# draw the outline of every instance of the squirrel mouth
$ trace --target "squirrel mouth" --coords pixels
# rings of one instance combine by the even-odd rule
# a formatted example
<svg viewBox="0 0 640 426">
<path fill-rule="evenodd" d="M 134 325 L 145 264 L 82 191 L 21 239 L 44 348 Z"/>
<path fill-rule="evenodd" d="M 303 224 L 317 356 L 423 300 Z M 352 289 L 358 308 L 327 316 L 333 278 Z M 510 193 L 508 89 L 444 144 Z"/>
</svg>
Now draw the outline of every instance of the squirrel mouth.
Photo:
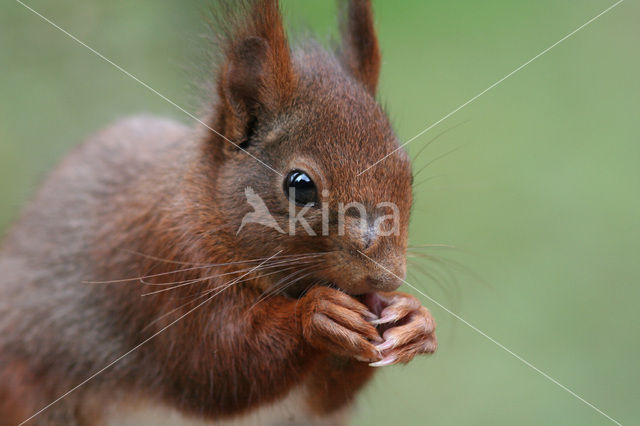
<svg viewBox="0 0 640 426">
<path fill-rule="evenodd" d="M 384 302 L 376 292 L 369 293 L 363 294 L 354 297 L 367 307 L 371 313 L 375 314 L 376 316 L 380 316 L 381 313 L 385 306 Z"/>
</svg>

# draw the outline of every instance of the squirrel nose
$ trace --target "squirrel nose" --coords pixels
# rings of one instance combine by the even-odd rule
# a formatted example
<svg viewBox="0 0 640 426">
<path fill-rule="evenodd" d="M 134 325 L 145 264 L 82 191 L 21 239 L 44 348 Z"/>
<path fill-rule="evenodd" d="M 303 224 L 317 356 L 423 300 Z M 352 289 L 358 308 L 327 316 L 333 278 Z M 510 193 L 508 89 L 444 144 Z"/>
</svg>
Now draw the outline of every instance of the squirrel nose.
<svg viewBox="0 0 640 426">
<path fill-rule="evenodd" d="M 373 224 L 369 224 L 364 230 L 362 237 L 363 248 L 365 251 L 373 247 L 376 243 L 378 239 L 378 233 Z"/>
<path fill-rule="evenodd" d="M 346 220 L 345 235 L 359 250 L 366 251 L 370 251 L 376 246 L 379 239 L 379 236 L 375 225 L 359 218 L 349 218 Z"/>
</svg>

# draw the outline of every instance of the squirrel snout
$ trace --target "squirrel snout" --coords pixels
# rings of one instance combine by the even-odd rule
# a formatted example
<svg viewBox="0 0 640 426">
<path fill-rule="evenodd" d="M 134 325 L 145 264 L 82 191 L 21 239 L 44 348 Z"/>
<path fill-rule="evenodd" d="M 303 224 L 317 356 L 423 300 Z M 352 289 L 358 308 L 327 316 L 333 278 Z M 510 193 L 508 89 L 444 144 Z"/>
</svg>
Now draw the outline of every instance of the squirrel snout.
<svg viewBox="0 0 640 426">
<path fill-rule="evenodd" d="M 406 260 L 404 254 L 400 248 L 395 247 L 393 242 L 379 228 L 375 222 L 368 222 L 359 218 L 347 218 L 344 237 L 357 249 L 354 254 L 358 252 L 366 263 L 368 273 L 364 279 L 364 285 L 374 291 L 392 291 L 398 288 L 403 282 L 406 271 Z"/>
<path fill-rule="evenodd" d="M 345 230 L 344 235 L 349 241 L 352 244 L 360 250 L 365 251 L 373 249 L 377 245 L 380 235 L 374 223 L 370 223 L 365 220 L 358 218 L 347 218 L 345 221 Z"/>
<path fill-rule="evenodd" d="M 367 285 L 374 291 L 382 291 L 387 292 L 396 290 L 401 286 L 403 282 L 399 279 L 391 274 L 387 274 L 387 276 L 383 277 L 371 275 L 366 278 Z"/>
<path fill-rule="evenodd" d="M 379 236 L 377 231 L 373 225 L 369 225 L 364 231 L 361 238 L 362 240 L 363 250 L 367 250 L 373 247 L 377 242 Z"/>
<path fill-rule="evenodd" d="M 366 278 L 367 285 L 374 291 L 394 291 L 403 284 L 406 271 L 406 261 L 404 256 L 399 253 L 391 254 L 387 254 L 382 256 L 378 255 L 374 260 L 373 256 L 366 260 L 373 264 Z"/>
</svg>

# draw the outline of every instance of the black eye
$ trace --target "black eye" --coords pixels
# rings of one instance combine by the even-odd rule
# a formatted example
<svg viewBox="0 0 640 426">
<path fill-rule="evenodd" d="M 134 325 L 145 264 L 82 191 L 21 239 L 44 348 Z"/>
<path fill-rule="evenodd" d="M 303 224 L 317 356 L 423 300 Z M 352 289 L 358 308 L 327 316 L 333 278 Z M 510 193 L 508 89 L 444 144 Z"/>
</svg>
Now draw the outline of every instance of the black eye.
<svg viewBox="0 0 640 426">
<path fill-rule="evenodd" d="M 302 171 L 298 170 L 294 170 L 289 172 L 284 181 L 283 188 L 286 196 L 297 204 L 302 205 L 309 205 L 307 204 L 317 205 L 318 199 L 317 188 L 309 175 Z"/>
</svg>

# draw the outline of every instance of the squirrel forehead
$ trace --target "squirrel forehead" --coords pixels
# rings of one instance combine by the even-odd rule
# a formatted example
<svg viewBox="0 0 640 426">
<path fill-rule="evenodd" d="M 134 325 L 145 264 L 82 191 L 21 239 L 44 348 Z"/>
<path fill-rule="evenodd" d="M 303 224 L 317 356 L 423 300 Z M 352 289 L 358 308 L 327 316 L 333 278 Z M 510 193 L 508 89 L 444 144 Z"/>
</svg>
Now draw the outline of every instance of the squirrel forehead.
<svg viewBox="0 0 640 426">
<path fill-rule="evenodd" d="M 322 80 L 317 79 L 306 85 L 299 92 L 290 109 L 284 112 L 279 126 L 280 130 L 272 133 L 273 135 L 286 133 L 306 150 L 323 149 L 337 154 L 346 150 L 355 149 L 359 152 L 351 152 L 352 157 L 383 156 L 398 146 L 398 142 L 388 118 L 374 98 L 356 82 L 350 80 L 345 84 L 334 85 L 336 80 L 327 78 Z"/>
<path fill-rule="evenodd" d="M 286 129 L 280 128 L 280 134 L 286 135 L 292 153 L 312 157 L 326 167 L 336 169 L 340 176 L 353 177 L 363 170 L 399 147 L 399 143 L 386 116 L 378 105 L 371 101 L 371 105 L 362 105 L 363 102 L 347 98 L 331 99 L 312 99 L 306 101 L 312 104 L 304 108 L 302 113 L 291 117 Z M 386 164 L 396 169 L 411 169 L 408 158 L 402 150 Z"/>
</svg>

